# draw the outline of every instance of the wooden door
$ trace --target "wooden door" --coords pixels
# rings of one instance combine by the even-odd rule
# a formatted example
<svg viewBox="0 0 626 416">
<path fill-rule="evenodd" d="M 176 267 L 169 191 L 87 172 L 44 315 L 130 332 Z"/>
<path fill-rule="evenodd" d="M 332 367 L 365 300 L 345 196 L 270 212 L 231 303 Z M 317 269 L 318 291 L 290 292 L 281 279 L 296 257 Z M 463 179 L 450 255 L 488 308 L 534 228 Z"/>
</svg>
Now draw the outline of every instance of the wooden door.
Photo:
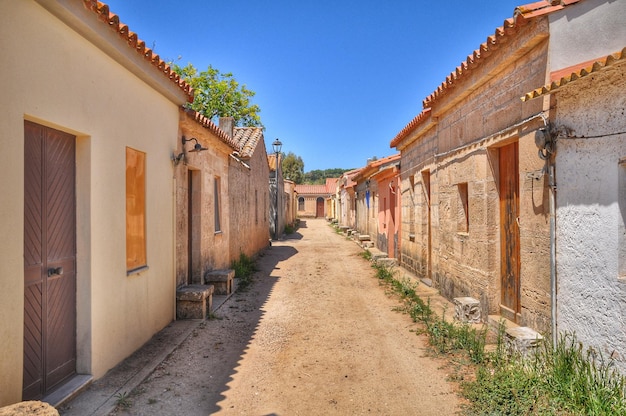
<svg viewBox="0 0 626 416">
<path fill-rule="evenodd" d="M 428 279 L 432 279 L 432 240 L 431 205 L 431 175 L 430 170 L 426 170 L 422 172 L 422 177 L 424 188 L 425 195 L 426 213 L 427 216 L 426 221 L 427 247 L 427 253 L 426 276 Z"/>
<path fill-rule="evenodd" d="M 387 246 L 387 254 L 389 258 L 395 258 L 395 237 L 396 227 L 395 220 L 396 200 L 396 196 L 394 193 L 393 182 L 390 182 L 388 188 L 389 201 L 390 203 L 388 215 L 387 238 L 388 239 Z"/>
<path fill-rule="evenodd" d="M 519 206 L 519 180 L 518 157 L 518 143 L 516 142 L 499 149 L 499 172 L 501 247 L 501 314 L 508 319 L 517 322 L 520 311 L 520 265 Z"/>
<path fill-rule="evenodd" d="M 75 168 L 75 137 L 66 133 L 25 121 L 24 223 L 24 343 L 23 400 L 40 399 L 74 374 L 76 365 L 76 279 Z"/>
<path fill-rule="evenodd" d="M 320 197 L 319 196 L 316 200 L 316 217 L 324 217 L 324 199 Z"/>
</svg>

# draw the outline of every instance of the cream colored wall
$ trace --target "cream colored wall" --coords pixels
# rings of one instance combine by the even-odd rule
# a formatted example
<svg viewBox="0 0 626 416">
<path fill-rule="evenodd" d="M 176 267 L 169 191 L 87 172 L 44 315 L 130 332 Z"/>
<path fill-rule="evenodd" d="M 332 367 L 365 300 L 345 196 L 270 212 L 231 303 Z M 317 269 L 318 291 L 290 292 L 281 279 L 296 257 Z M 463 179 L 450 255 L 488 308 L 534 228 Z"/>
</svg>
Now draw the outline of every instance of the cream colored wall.
<svg viewBox="0 0 626 416">
<path fill-rule="evenodd" d="M 0 29 L 0 49 L 4 52 L 0 67 L 0 89 L 3 93 L 0 108 L 2 151 L 0 167 L 1 210 L 0 271 L 0 347 L 3 353 L 0 363 L 0 406 L 20 400 L 22 384 L 23 328 L 23 227 L 24 118 L 77 135 L 77 315 L 78 371 L 99 377 L 135 350 L 174 318 L 173 204 L 173 186 L 170 154 L 175 145 L 178 126 L 178 104 L 167 100 L 33 1 L 0 2 L 0 13 L 7 19 Z M 125 227 L 125 146 L 147 152 L 147 253 L 149 270 L 126 276 Z"/>
</svg>

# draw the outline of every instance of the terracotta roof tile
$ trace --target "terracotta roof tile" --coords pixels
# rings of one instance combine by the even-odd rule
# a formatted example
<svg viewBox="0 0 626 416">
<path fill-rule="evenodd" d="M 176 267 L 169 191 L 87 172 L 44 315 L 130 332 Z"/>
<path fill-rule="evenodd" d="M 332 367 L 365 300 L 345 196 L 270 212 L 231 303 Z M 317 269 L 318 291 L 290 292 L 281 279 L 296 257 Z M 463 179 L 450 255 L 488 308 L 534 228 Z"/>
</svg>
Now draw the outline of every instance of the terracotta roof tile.
<svg viewBox="0 0 626 416">
<path fill-rule="evenodd" d="M 339 178 L 327 178 L 326 180 L 326 184 L 325 184 L 327 192 L 333 194 L 335 193 L 337 185 Z"/>
<path fill-rule="evenodd" d="M 329 193 L 327 190 L 326 185 L 316 185 L 300 184 L 295 186 L 295 190 L 299 195 L 306 194 L 324 195 Z"/>
<path fill-rule="evenodd" d="M 486 40 L 453 71 L 446 78 L 432 93 L 423 100 L 423 106 L 427 111 L 440 98 L 463 78 L 486 60 L 491 54 L 496 49 L 509 38 L 517 33 L 519 28 L 526 24 L 531 19 L 561 10 L 570 5 L 577 3 L 582 0 L 543 0 L 520 6 L 515 9 L 513 17 L 504 20 L 503 25 L 497 28 L 493 35 L 488 36 Z M 395 147 L 403 140 L 423 121 L 426 115 L 424 111 L 410 122 L 390 143 L 390 147 Z"/>
<path fill-rule="evenodd" d="M 120 22 L 119 17 L 115 14 L 111 13 L 108 5 L 96 0 L 83 0 L 84 6 L 96 14 L 99 20 L 106 24 L 128 43 L 129 48 L 133 49 L 147 61 L 148 61 L 162 73 L 166 77 L 184 91 L 189 102 L 193 102 L 194 94 L 192 87 L 177 74 L 171 67 L 149 48 L 146 47 L 145 42 L 138 38 L 137 34 L 131 31 L 127 25 Z"/>
<path fill-rule="evenodd" d="M 359 180 L 370 176 L 373 174 L 385 169 L 389 165 L 393 164 L 401 160 L 401 152 L 393 155 L 379 159 L 370 163 L 366 166 L 361 169 L 353 178 L 355 180 Z"/>
<path fill-rule="evenodd" d="M 263 137 L 263 129 L 259 127 L 234 127 L 234 140 L 237 144 L 240 157 L 244 159 L 249 159 L 253 154 L 259 142 Z"/>
<path fill-rule="evenodd" d="M 551 83 L 528 93 L 521 97 L 522 101 L 528 101 L 535 98 L 549 94 L 565 85 L 599 71 L 617 62 L 626 60 L 626 47 L 619 52 L 594 60 L 581 63 L 577 65 L 556 71 L 551 74 Z"/>
<path fill-rule="evenodd" d="M 390 147 L 395 147 L 410 134 L 411 130 L 412 131 L 425 120 L 427 119 L 430 114 L 431 110 L 430 108 L 426 108 L 405 126 L 396 136 L 390 143 Z"/>
</svg>

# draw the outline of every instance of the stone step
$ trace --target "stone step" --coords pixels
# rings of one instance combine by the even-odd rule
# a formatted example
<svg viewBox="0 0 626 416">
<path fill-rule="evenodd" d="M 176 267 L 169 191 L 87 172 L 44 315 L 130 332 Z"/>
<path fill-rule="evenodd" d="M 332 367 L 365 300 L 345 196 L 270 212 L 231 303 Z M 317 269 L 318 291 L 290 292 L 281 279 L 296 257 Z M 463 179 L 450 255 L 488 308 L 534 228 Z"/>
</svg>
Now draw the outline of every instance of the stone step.
<svg viewBox="0 0 626 416">
<path fill-rule="evenodd" d="M 216 270 L 208 271 L 205 275 L 204 279 L 206 284 L 210 284 L 215 286 L 215 295 L 228 295 L 232 293 L 233 289 L 233 283 L 235 272 L 233 269 L 224 269 L 222 270 Z"/>
<path fill-rule="evenodd" d="M 393 258 L 383 257 L 385 258 L 379 258 L 375 260 L 376 264 L 387 267 L 392 267 L 397 266 L 397 259 Z"/>
<path fill-rule="evenodd" d="M 527 356 L 531 354 L 542 344 L 544 337 L 532 328 L 519 326 L 519 325 L 499 315 L 488 315 L 488 322 L 489 326 L 494 333 L 498 333 L 501 323 L 504 327 L 504 334 L 506 347 L 509 354 L 520 354 L 524 356 Z"/>
<path fill-rule="evenodd" d="M 365 234 L 359 234 L 358 236 L 358 240 L 363 242 L 364 241 L 370 241 L 370 236 Z"/>
</svg>

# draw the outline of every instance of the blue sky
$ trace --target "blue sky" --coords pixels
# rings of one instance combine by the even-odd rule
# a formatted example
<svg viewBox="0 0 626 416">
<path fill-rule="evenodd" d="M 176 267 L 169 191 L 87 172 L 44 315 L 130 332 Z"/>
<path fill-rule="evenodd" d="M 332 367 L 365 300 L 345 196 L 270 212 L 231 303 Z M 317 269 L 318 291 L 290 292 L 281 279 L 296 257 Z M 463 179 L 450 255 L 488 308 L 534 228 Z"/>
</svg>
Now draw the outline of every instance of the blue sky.
<svg viewBox="0 0 626 416">
<path fill-rule="evenodd" d="M 278 137 L 283 143 L 283 151 L 295 153 L 303 159 L 306 171 L 331 168 L 353 168 L 364 166 L 370 156 L 383 157 L 397 152 L 388 145 L 398 132 L 422 110 L 422 100 L 436 89 L 454 69 L 508 18 L 513 16 L 514 7 L 531 2 L 504 0 L 392 0 L 384 1 L 360 0 L 228 0 L 224 1 L 204 0 L 105 0 L 111 10 L 166 61 L 175 60 L 181 65 L 191 63 L 201 71 L 211 65 L 223 72 L 232 72 L 237 81 L 257 93 L 252 101 L 260 106 L 267 148 Z"/>
</svg>

